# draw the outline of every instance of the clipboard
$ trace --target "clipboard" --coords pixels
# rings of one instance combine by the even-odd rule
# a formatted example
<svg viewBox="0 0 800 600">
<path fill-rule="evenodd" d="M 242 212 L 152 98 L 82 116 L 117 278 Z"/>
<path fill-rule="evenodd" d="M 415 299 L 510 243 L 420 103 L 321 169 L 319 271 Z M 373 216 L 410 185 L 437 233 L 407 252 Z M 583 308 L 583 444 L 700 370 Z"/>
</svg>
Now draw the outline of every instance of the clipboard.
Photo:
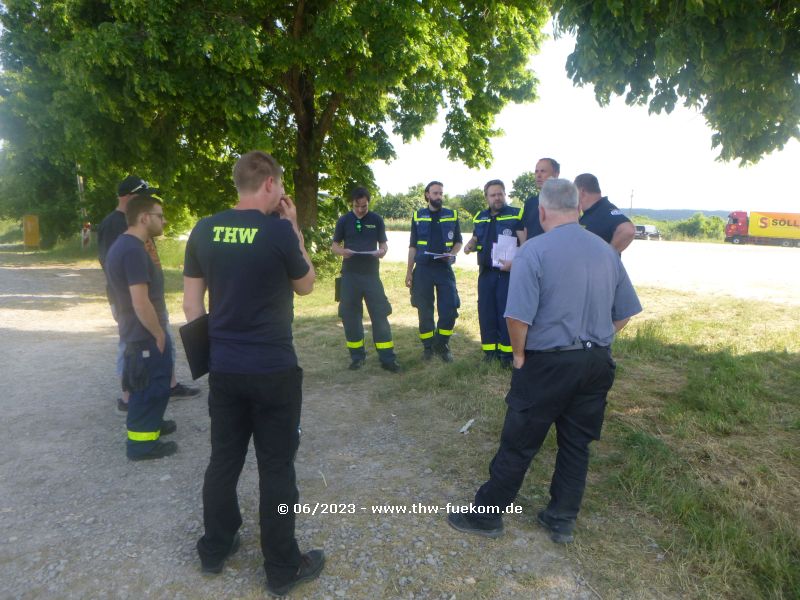
<svg viewBox="0 0 800 600">
<path fill-rule="evenodd" d="M 180 327 L 179 332 L 184 348 L 191 373 L 192 379 L 196 380 L 209 372 L 209 368 L 210 346 L 208 332 L 208 314 L 205 314 L 200 317 Z"/>
</svg>

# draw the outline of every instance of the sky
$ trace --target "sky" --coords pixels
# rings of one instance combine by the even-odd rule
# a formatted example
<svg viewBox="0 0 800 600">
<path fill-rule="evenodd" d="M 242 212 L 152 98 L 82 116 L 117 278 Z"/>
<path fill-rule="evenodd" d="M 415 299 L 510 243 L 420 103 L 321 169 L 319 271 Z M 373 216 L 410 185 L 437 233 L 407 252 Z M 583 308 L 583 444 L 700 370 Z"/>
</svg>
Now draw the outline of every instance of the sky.
<svg viewBox="0 0 800 600">
<path fill-rule="evenodd" d="M 442 180 L 447 195 L 455 195 L 483 185 L 488 179 L 501 178 L 510 192 L 512 180 L 525 171 L 533 171 L 538 157 L 554 157 L 561 165 L 561 176 L 572 179 L 580 173 L 589 172 L 597 175 L 603 193 L 621 208 L 718 210 L 800 212 L 800 200 L 796 187 L 789 184 L 800 165 L 800 143 L 795 139 L 783 149 L 766 156 L 755 166 L 739 167 L 738 162 L 722 163 L 715 160 L 718 152 L 711 149 L 712 132 L 699 112 L 679 106 L 670 114 L 648 115 L 647 107 L 627 107 L 622 98 L 614 98 L 608 107 L 599 107 L 591 87 L 574 87 L 563 66 L 575 43 L 572 37 L 544 42 L 540 55 L 531 58 L 531 66 L 540 81 L 537 90 L 539 100 L 529 104 L 510 104 L 498 116 L 496 125 L 506 133 L 493 140 L 494 161 L 489 169 L 470 169 L 461 163 L 449 161 L 439 142 L 445 127 L 443 118 L 427 128 L 420 140 L 405 145 L 396 135 L 392 139 L 398 158 L 390 163 L 374 162 L 372 166 L 381 194 L 403 192 L 415 183 Z"/>
</svg>

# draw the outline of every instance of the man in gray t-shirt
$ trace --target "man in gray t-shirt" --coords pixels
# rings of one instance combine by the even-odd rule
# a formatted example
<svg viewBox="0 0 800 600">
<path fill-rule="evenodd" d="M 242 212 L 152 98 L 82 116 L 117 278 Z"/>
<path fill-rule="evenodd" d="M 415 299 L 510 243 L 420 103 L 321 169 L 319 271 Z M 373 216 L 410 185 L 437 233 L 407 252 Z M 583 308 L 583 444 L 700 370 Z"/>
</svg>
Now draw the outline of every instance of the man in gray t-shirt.
<svg viewBox="0 0 800 600">
<path fill-rule="evenodd" d="M 490 465 L 490 479 L 475 493 L 475 513 L 455 513 L 448 515 L 449 524 L 459 530 L 495 538 L 503 533 L 502 513 L 516 497 L 528 468 L 553 423 L 556 427 L 558 450 L 548 506 L 538 514 L 537 521 L 548 530 L 554 543 L 571 543 L 588 471 L 589 444 L 600 437 L 607 394 L 614 382 L 615 364 L 609 352 L 615 333 L 625 326 L 630 318 L 641 311 L 641 305 L 617 253 L 605 241 L 578 225 L 578 197 L 576 187 L 568 180 L 552 179 L 545 182 L 540 196 L 539 217 L 545 233 L 524 243 L 514 260 L 505 315 L 513 351 L 514 370 L 506 402 L 508 406 L 498 451 Z"/>
</svg>

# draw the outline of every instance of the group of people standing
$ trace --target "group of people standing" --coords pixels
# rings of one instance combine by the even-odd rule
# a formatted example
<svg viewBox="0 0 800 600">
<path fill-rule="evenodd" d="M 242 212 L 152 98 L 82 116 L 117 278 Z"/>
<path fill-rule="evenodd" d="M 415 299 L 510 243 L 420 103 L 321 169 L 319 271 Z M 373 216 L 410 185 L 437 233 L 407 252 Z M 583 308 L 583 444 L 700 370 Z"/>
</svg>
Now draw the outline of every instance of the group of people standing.
<svg viewBox="0 0 800 600">
<path fill-rule="evenodd" d="M 529 465 L 553 423 L 557 428 L 558 451 L 549 504 L 536 518 L 556 542 L 570 542 L 586 480 L 589 442 L 599 438 L 607 394 L 615 378 L 610 346 L 614 336 L 641 307 L 619 257 L 628 243 L 624 217 L 600 195 L 596 178 L 588 174 L 574 183 L 559 178 L 559 165 L 550 158 L 537 162 L 537 183 L 541 192 L 520 209 L 505 205 L 505 187 L 499 179 L 486 183 L 487 208 L 474 217 L 475 231 L 463 249 L 478 253 L 481 339 L 486 361 L 497 360 L 513 368 L 500 446 L 490 466 L 490 478 L 476 493 L 473 512 L 448 514 L 449 525 L 461 531 L 497 538 L 503 531 L 502 513 L 515 498 Z M 208 295 L 210 458 L 203 484 L 204 533 L 197 544 L 201 571 L 216 575 L 240 546 L 241 517 L 236 489 L 251 437 L 259 469 L 261 546 L 269 595 L 280 597 L 322 573 L 326 559 L 322 549 L 300 552 L 296 539 L 294 506 L 298 501 L 294 462 L 298 447 L 303 375 L 292 342 L 293 296 L 312 293 L 316 274 L 304 246 L 293 201 L 284 194 L 282 167 L 267 153 L 255 151 L 242 155 L 232 171 L 239 202 L 232 208 L 200 220 L 189 235 L 184 263 L 184 315 L 189 322 L 205 317 Z M 128 414 L 128 457 L 137 460 L 174 454 L 176 446 L 159 439 L 176 428 L 163 420 L 173 363 L 161 274 L 146 250 L 147 240 L 163 232 L 162 201 L 145 184 L 134 189 L 126 207 L 127 227 L 101 260 L 109 283 L 123 351 L 122 379 L 130 394 Z M 338 304 L 353 370 L 363 367 L 366 355 L 362 317 L 364 300 L 372 321 L 373 341 L 383 369 L 399 372 L 388 317 L 392 311 L 379 277 L 379 261 L 388 251 L 383 219 L 369 211 L 369 191 L 357 187 L 350 195 L 353 210 L 338 220 L 331 249 L 343 258 Z M 463 244 L 457 212 L 443 206 L 443 184 L 434 180 L 425 189 L 426 206 L 413 212 L 406 281 L 419 316 L 419 334 L 425 360 L 453 361 L 450 344 L 460 304 L 452 265 Z M 599 235 L 585 230 L 578 221 L 589 214 Z M 497 251 L 499 236 L 514 238 L 499 245 L 515 249 L 501 256 Z"/>
<path fill-rule="evenodd" d="M 481 344 L 485 362 L 497 361 L 507 369 L 512 367 L 512 350 L 505 315 L 513 253 L 495 252 L 499 244 L 504 248 L 521 246 L 527 240 L 544 233 L 538 213 L 539 195 L 533 195 L 521 209 L 508 205 L 504 181 L 496 179 L 486 182 L 483 191 L 488 206 L 473 217 L 473 236 L 464 244 L 457 210 L 443 206 L 444 186 L 440 181 L 431 181 L 424 189 L 425 206 L 413 211 L 405 282 L 411 293 L 411 303 L 418 311 L 420 341 L 426 361 L 438 355 L 445 363 L 454 360 L 449 343 L 459 314 L 460 300 L 452 265 L 462 247 L 465 254 L 476 253 L 479 268 L 478 287 L 478 310 Z M 399 373 L 388 317 L 392 310 L 379 276 L 379 260 L 387 254 L 387 238 L 383 218 L 369 210 L 370 194 L 365 187 L 355 187 L 349 197 L 353 209 L 338 220 L 331 250 L 343 258 L 341 277 L 337 284 L 339 308 L 351 361 L 349 368 L 355 371 L 365 365 L 366 353 L 363 323 L 363 304 L 367 307 L 373 327 L 373 340 L 382 369 Z M 601 193 L 598 180 L 594 175 L 586 173 L 575 178 L 581 215 L 578 223 L 603 239 L 620 253 L 633 241 L 635 230 L 629 219 Z M 542 158 L 537 163 L 535 173 L 537 188 L 541 189 L 546 180 L 560 176 L 560 165 L 554 158 Z"/>
</svg>

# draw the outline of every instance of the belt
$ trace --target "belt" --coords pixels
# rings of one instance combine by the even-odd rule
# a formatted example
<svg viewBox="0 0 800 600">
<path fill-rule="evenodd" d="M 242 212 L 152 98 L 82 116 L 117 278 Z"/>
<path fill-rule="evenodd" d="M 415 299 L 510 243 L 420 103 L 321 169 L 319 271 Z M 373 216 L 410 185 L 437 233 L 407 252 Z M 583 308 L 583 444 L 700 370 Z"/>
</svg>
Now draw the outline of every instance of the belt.
<svg viewBox="0 0 800 600">
<path fill-rule="evenodd" d="M 608 346 L 602 346 L 591 341 L 579 341 L 567 346 L 556 347 L 547 349 L 537 350 L 526 350 L 526 354 L 554 353 L 584 350 L 589 350 L 593 348 L 597 348 L 608 349 Z"/>
</svg>

